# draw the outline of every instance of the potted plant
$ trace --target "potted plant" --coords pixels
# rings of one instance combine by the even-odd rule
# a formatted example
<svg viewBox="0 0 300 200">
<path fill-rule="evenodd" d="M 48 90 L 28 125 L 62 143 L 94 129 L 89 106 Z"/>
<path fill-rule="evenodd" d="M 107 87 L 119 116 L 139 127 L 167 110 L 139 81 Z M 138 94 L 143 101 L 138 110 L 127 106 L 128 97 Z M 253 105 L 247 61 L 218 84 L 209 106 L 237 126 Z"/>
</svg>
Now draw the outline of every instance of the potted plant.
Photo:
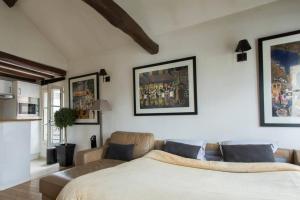
<svg viewBox="0 0 300 200">
<path fill-rule="evenodd" d="M 68 144 L 67 141 L 67 128 L 68 126 L 72 126 L 75 122 L 76 118 L 76 115 L 75 110 L 68 108 L 62 108 L 54 114 L 55 126 L 64 131 L 64 144 L 60 144 L 59 146 L 56 146 L 57 152 L 57 159 L 61 167 L 62 166 L 69 166 L 73 164 L 73 158 L 74 154 L 75 144 Z"/>
</svg>

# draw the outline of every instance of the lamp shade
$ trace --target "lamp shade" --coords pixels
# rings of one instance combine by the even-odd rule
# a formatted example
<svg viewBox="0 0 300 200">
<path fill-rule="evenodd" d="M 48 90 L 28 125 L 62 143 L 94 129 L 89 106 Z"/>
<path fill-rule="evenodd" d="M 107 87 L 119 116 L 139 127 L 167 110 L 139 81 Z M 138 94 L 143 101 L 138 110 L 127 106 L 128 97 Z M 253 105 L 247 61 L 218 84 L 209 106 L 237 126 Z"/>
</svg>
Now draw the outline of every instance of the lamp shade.
<svg viewBox="0 0 300 200">
<path fill-rule="evenodd" d="M 90 109 L 90 110 L 103 111 L 111 111 L 112 109 L 110 103 L 106 100 L 101 100 L 103 99 L 94 101 L 93 105 L 92 106 Z"/>
<path fill-rule="evenodd" d="M 249 40 L 244 39 L 242 40 L 240 40 L 236 49 L 235 52 L 243 52 L 248 51 L 252 49 L 248 41 Z"/>
<path fill-rule="evenodd" d="M 107 74 L 106 70 L 105 69 L 101 69 L 99 75 L 102 76 L 106 76 Z"/>
</svg>

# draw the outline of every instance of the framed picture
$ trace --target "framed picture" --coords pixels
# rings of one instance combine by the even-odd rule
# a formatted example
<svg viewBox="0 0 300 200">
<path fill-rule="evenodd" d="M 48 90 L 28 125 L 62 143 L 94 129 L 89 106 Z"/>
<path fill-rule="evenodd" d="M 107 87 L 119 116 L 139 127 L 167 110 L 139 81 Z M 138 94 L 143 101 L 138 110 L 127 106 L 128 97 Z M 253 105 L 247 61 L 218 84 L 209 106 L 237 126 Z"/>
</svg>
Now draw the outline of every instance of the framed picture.
<svg viewBox="0 0 300 200">
<path fill-rule="evenodd" d="M 99 119 L 98 112 L 89 109 L 92 107 L 93 102 L 99 98 L 99 91 L 98 87 L 99 83 L 99 78 L 98 73 L 91 73 L 93 74 L 89 74 L 75 77 L 69 78 L 69 102 L 70 108 L 75 109 L 77 115 L 77 119 L 75 124 L 99 124 Z"/>
<path fill-rule="evenodd" d="M 157 115 L 196 115 L 197 111 L 196 65 L 196 57 L 190 57 L 186 58 L 159 63 L 137 67 L 133 69 L 134 99 L 134 116 Z"/>
<path fill-rule="evenodd" d="M 259 50 L 259 77 L 260 99 L 260 122 L 261 126 L 295 127 L 300 127 L 300 30 L 283 34 L 262 38 L 258 40 Z"/>
</svg>

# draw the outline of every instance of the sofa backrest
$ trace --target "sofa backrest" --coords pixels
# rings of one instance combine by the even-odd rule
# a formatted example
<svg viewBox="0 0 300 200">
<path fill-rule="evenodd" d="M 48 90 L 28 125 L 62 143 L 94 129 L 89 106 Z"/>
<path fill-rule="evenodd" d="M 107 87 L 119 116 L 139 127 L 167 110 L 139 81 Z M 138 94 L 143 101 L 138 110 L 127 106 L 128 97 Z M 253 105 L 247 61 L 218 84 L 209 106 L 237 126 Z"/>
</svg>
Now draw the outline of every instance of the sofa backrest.
<svg viewBox="0 0 300 200">
<path fill-rule="evenodd" d="M 107 142 L 121 144 L 134 144 L 133 158 L 135 159 L 143 156 L 150 151 L 154 149 L 154 135 L 151 133 L 146 133 L 130 132 L 119 131 L 112 133 L 112 134 L 110 138 Z"/>
</svg>

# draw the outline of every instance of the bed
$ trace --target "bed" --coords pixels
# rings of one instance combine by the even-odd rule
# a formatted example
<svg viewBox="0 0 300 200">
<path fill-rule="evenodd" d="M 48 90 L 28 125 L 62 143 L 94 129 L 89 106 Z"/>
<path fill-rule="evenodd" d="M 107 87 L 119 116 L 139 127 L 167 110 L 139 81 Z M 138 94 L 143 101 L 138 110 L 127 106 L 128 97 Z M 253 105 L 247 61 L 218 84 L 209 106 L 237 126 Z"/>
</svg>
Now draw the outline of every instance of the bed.
<svg viewBox="0 0 300 200">
<path fill-rule="evenodd" d="M 193 200 L 300 200 L 300 167 L 296 165 L 285 163 L 231 163 L 215 161 L 203 161 L 185 158 L 181 157 L 158 150 L 154 150 L 143 157 L 121 165 L 111 168 L 94 172 L 75 179 L 66 185 L 56 200 L 159 200 L 180 200 L 184 199 Z"/>
</svg>

